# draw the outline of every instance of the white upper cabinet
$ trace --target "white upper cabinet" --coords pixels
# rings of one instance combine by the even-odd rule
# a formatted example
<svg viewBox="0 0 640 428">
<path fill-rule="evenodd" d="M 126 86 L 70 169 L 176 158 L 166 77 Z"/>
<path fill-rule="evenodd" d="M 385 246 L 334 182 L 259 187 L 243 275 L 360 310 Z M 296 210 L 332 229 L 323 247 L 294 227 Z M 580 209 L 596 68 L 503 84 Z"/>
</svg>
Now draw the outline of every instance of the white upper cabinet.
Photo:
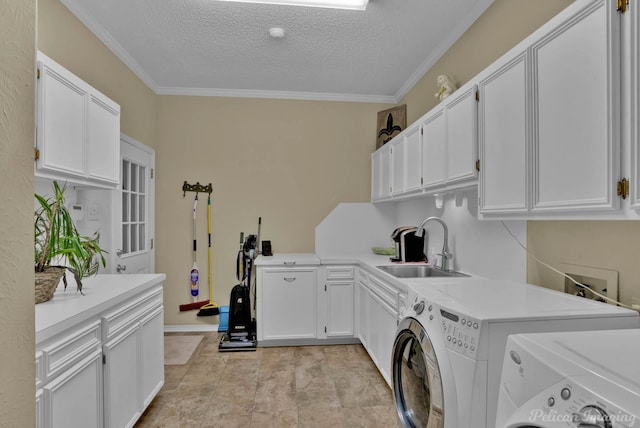
<svg viewBox="0 0 640 428">
<path fill-rule="evenodd" d="M 372 201 L 380 201 L 388 199 L 391 197 L 392 187 L 392 163 L 391 144 L 387 143 L 375 152 L 372 155 Z"/>
<path fill-rule="evenodd" d="M 407 128 L 387 144 L 390 146 L 389 152 L 391 157 L 391 173 L 392 177 L 391 182 L 392 196 L 404 195 L 421 190 L 421 157 L 420 124 L 416 122 Z"/>
<path fill-rule="evenodd" d="M 495 66 L 495 70 L 479 82 L 480 99 L 479 114 L 480 179 L 479 200 L 481 213 L 505 213 L 522 212 L 528 209 L 527 195 L 528 159 L 528 122 L 527 117 L 528 107 L 527 56 L 523 53 L 502 58 Z"/>
<path fill-rule="evenodd" d="M 415 122 L 372 155 L 372 201 L 379 201 L 389 199 L 404 199 L 422 195 L 472 186 L 477 183 L 477 106 L 475 85 L 466 85 Z M 386 175 L 391 177 L 389 184 L 390 193 L 386 193 L 386 186 L 383 182 Z M 391 158 L 390 162 L 384 161 Z"/>
<path fill-rule="evenodd" d="M 479 200 L 481 214 L 487 218 L 510 217 L 542 218 L 556 215 L 580 215 L 611 212 L 619 208 L 620 200 L 616 195 L 616 184 L 620 177 L 621 142 L 620 123 L 620 16 L 612 0 L 580 0 L 571 5 L 481 74 L 479 116 L 481 172 Z"/>
<path fill-rule="evenodd" d="M 93 92 L 89 98 L 88 111 L 87 142 L 87 174 L 89 178 L 109 182 L 119 183 L 119 169 L 120 121 L 120 110 L 118 105 L 103 97 L 99 97 Z"/>
<path fill-rule="evenodd" d="M 38 169 L 80 177 L 84 177 L 85 139 L 87 116 L 86 101 L 88 94 L 88 88 L 82 81 L 62 67 L 58 67 L 52 62 L 46 60 L 39 54 L 38 104 L 37 133 L 37 146 L 40 152 L 37 164 Z"/>
<path fill-rule="evenodd" d="M 422 127 L 422 170 L 423 186 L 426 188 L 432 188 L 446 184 L 446 128 L 444 112 L 443 108 L 436 108 L 419 120 Z"/>
<path fill-rule="evenodd" d="M 422 153 L 421 130 L 420 124 L 416 122 L 407 129 L 403 137 L 404 153 L 405 159 L 404 163 L 405 167 L 404 178 L 404 191 L 407 192 L 421 191 L 422 179 L 421 169 L 422 159 Z"/>
<path fill-rule="evenodd" d="M 620 174 L 620 15 L 616 12 L 614 3 L 608 0 L 596 0 L 581 3 L 568 14 L 559 15 L 548 28 L 547 32 L 531 47 L 533 98 L 532 103 L 533 125 L 533 157 L 535 177 L 533 211 L 616 209 L 620 199 L 616 197 L 616 184 Z"/>
<path fill-rule="evenodd" d="M 37 90 L 36 149 L 38 154 L 35 166 L 35 175 L 64 180 L 79 184 L 102 187 L 115 187 L 119 184 L 120 106 L 44 54 L 37 52 L 38 70 Z"/>
<path fill-rule="evenodd" d="M 629 90 L 624 92 L 624 96 L 628 95 L 630 99 L 625 99 L 629 107 L 627 108 L 628 114 L 624 116 L 628 121 L 629 125 L 624 128 L 626 132 L 625 136 L 631 143 L 630 188 L 631 206 L 636 209 L 640 209 L 640 90 L 640 8 L 637 2 L 633 2 L 628 11 L 624 16 L 626 48 L 624 57 L 630 62 L 625 69 L 629 71 L 627 83 Z"/>
<path fill-rule="evenodd" d="M 473 85 L 465 90 L 461 89 L 448 98 L 444 108 L 446 120 L 446 160 L 447 182 L 450 184 L 477 179 L 476 161 L 478 160 L 477 137 L 477 102 L 476 98 L 477 86 Z"/>
<path fill-rule="evenodd" d="M 406 174 L 407 170 L 406 165 L 406 149 L 404 135 L 395 138 L 387 143 L 390 147 L 389 152 L 391 156 L 391 195 L 394 196 L 404 193 L 406 182 Z"/>
</svg>

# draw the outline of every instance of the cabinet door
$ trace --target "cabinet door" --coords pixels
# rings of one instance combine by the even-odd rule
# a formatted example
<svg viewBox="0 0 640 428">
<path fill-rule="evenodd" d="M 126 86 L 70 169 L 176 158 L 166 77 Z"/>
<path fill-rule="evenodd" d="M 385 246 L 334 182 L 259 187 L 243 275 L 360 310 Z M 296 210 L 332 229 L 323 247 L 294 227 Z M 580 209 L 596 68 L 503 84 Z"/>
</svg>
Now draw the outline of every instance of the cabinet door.
<svg viewBox="0 0 640 428">
<path fill-rule="evenodd" d="M 371 333 L 375 340 L 370 347 L 375 357 L 373 359 L 387 383 L 390 384 L 391 380 L 391 356 L 397 325 L 397 311 L 384 302 L 380 297 L 371 292 L 371 303 L 370 312 L 371 327 L 376 331 Z"/>
<path fill-rule="evenodd" d="M 374 202 L 381 199 L 382 181 L 381 154 L 380 150 L 371 154 L 371 198 L 372 202 Z"/>
<path fill-rule="evenodd" d="M 423 187 L 427 189 L 446 184 L 446 128 L 444 112 L 442 109 L 436 109 L 425 117 L 421 122 L 422 130 L 422 169 Z"/>
<path fill-rule="evenodd" d="M 336 282 L 326 282 L 327 318 L 326 333 L 327 337 L 344 336 L 353 336 L 354 313 L 354 286 L 352 281 Z"/>
<path fill-rule="evenodd" d="M 139 351 L 140 343 L 140 329 L 137 322 L 132 327 L 113 339 L 107 342 L 103 347 L 106 362 L 104 383 L 105 397 L 105 424 L 107 428 L 124 427 L 132 426 L 141 414 L 140 398 L 140 377 L 138 370 L 142 363 Z"/>
<path fill-rule="evenodd" d="M 36 418 L 35 427 L 38 428 L 45 428 L 45 418 L 43 398 L 44 392 L 41 388 L 36 390 L 35 405 L 35 420 Z"/>
<path fill-rule="evenodd" d="M 262 276 L 262 301 L 261 305 L 262 313 L 261 319 L 262 323 L 263 339 L 316 338 L 317 307 L 316 298 L 316 270 L 290 269 L 274 270 L 264 269 Z"/>
<path fill-rule="evenodd" d="M 97 349 L 87 357 L 67 370 L 53 381 L 43 387 L 43 397 L 45 405 L 44 420 L 48 427 L 55 428 L 84 427 L 82 428 L 103 427 L 102 364 L 102 353 Z"/>
<path fill-rule="evenodd" d="M 364 311 L 366 315 L 366 324 L 368 329 L 366 338 L 367 344 L 366 348 L 371 358 L 376 365 L 379 366 L 378 361 L 378 352 L 380 340 L 380 332 L 378 326 L 380 310 L 379 308 L 379 304 L 375 298 L 373 293 L 371 290 L 367 290 L 366 295 L 366 310 Z"/>
<path fill-rule="evenodd" d="M 88 109 L 87 152 L 87 175 L 91 178 L 112 183 L 119 183 L 120 141 L 120 109 L 118 105 L 97 93 L 92 93 L 89 99 Z"/>
<path fill-rule="evenodd" d="M 38 67 L 40 74 L 37 84 L 38 95 L 37 104 L 37 144 L 40 154 L 36 167 L 41 170 L 73 176 L 85 177 L 86 111 L 86 105 L 88 94 L 88 87 L 79 79 L 55 63 L 40 61 Z"/>
<path fill-rule="evenodd" d="M 381 199 L 385 199 L 391 196 L 393 189 L 394 184 L 392 181 L 392 176 L 393 172 L 392 167 L 392 154 L 391 145 L 387 143 L 387 144 L 380 149 L 380 174 L 381 179 L 380 196 Z"/>
<path fill-rule="evenodd" d="M 392 195 L 398 195 L 405 192 L 406 182 L 405 175 L 406 177 L 406 147 L 404 143 L 404 139 L 401 134 L 393 139 L 388 143 L 391 147 L 390 150 L 391 155 L 392 191 Z"/>
<path fill-rule="evenodd" d="M 528 211 L 528 156 L 529 138 L 527 64 L 526 51 L 502 64 L 496 64 L 498 68 L 479 83 L 480 96 L 479 105 L 480 188 L 480 209 L 483 214 L 524 212 Z"/>
<path fill-rule="evenodd" d="M 358 283 L 358 337 L 365 348 L 368 349 L 369 324 L 368 309 L 368 292 L 366 284 L 361 279 Z"/>
<path fill-rule="evenodd" d="M 141 378 L 140 382 L 141 396 L 141 401 L 144 409 L 147 407 L 162 387 L 164 383 L 164 329 L 163 308 L 159 307 L 141 321 L 140 325 L 141 331 L 140 339 L 141 367 L 139 368 Z"/>
<path fill-rule="evenodd" d="M 640 209 L 640 9 L 636 3 L 635 7 L 630 7 L 626 15 L 624 15 L 626 32 L 625 36 L 629 46 L 630 72 L 629 89 L 628 93 L 630 97 L 629 104 L 630 104 L 629 127 L 628 131 L 631 144 L 631 174 L 630 183 L 631 206 L 636 209 Z"/>
<path fill-rule="evenodd" d="M 546 211 L 586 209 L 617 209 L 619 199 L 615 197 L 615 184 L 619 177 L 620 147 L 619 95 L 620 87 L 620 58 L 619 27 L 620 15 L 616 12 L 614 3 L 607 0 L 592 0 L 558 25 L 554 25 L 547 34 L 532 46 L 533 79 L 534 155 L 534 210 Z"/>
<path fill-rule="evenodd" d="M 391 146 L 389 142 L 372 154 L 372 201 L 377 201 L 386 199 L 390 197 L 392 192 L 391 183 L 392 178 L 391 175 L 392 171 Z"/>
<path fill-rule="evenodd" d="M 477 116 L 476 85 L 467 90 L 459 94 L 454 94 L 455 98 L 448 102 L 445 107 L 446 127 L 446 157 L 447 163 L 446 173 L 448 185 L 477 178 L 476 159 L 477 161 Z"/>
<path fill-rule="evenodd" d="M 404 134 L 405 160 L 405 174 L 404 178 L 405 182 L 405 192 L 411 192 L 420 190 L 422 185 L 422 146 L 421 135 L 422 131 L 420 123 L 416 123 L 406 130 Z"/>
</svg>

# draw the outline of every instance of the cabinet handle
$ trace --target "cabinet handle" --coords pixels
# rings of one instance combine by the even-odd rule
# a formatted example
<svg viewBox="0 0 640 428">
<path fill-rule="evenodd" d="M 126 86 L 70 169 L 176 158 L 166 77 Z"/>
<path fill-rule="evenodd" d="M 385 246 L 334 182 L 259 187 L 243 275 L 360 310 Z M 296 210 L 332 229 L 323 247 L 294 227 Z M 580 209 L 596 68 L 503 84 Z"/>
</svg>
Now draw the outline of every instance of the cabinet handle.
<svg viewBox="0 0 640 428">
<path fill-rule="evenodd" d="M 295 265 L 296 263 L 296 261 L 292 261 L 290 262 L 284 261 L 283 264 L 286 265 Z"/>
<path fill-rule="evenodd" d="M 292 282 L 296 280 L 296 277 L 283 277 L 284 281 L 291 283 Z"/>
</svg>

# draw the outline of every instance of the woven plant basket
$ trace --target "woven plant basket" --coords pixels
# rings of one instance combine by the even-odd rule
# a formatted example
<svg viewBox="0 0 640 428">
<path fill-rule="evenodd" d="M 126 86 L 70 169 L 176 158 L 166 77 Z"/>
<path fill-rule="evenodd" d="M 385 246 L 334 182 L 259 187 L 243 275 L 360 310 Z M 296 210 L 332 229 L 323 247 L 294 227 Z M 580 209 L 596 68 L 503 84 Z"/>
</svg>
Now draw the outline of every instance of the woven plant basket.
<svg viewBox="0 0 640 428">
<path fill-rule="evenodd" d="M 46 302 L 52 299 L 55 291 L 60 281 L 65 273 L 65 268 L 57 267 L 49 267 L 43 272 L 35 272 L 35 304 Z"/>
</svg>

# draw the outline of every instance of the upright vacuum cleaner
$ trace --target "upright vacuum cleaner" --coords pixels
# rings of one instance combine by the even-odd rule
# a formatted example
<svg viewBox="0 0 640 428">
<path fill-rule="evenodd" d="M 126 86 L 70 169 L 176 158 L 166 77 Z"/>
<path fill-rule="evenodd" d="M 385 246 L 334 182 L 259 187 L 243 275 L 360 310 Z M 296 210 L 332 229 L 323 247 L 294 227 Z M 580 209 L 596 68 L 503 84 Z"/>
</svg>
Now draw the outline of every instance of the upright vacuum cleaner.
<svg viewBox="0 0 640 428">
<path fill-rule="evenodd" d="M 232 288 L 230 298 L 229 319 L 227 332 L 223 335 L 219 343 L 219 351 L 255 351 L 257 347 L 257 338 L 256 323 L 251 311 L 251 290 L 253 263 L 256 256 L 257 239 L 256 235 L 248 235 L 243 244 L 243 232 L 240 236 L 241 248 L 238 255 L 237 266 L 237 275 L 240 283 Z"/>
</svg>

